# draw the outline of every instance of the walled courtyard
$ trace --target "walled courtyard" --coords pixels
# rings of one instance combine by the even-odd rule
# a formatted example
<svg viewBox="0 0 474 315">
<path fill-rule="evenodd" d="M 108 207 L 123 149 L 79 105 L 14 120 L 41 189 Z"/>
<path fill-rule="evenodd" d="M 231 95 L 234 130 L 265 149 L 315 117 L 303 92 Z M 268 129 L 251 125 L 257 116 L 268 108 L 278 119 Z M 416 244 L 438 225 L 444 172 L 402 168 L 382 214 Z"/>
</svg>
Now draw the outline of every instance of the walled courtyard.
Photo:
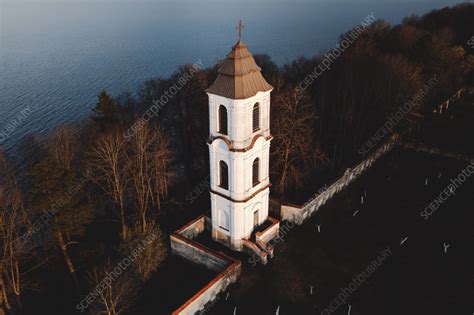
<svg viewBox="0 0 474 315">
<path fill-rule="evenodd" d="M 455 193 L 425 219 L 420 213 L 465 167 L 467 163 L 396 149 L 381 159 L 375 166 L 326 205 L 301 226 L 293 226 L 276 247 L 275 258 L 265 266 L 244 261 L 241 279 L 216 304 L 208 309 L 208 314 L 248 314 L 288 314 L 320 314 L 331 304 L 327 314 L 348 314 L 350 306 L 350 314 L 424 314 L 435 313 L 454 314 L 471 313 L 474 308 L 472 297 L 473 262 L 467 253 L 474 248 L 472 198 L 473 182 L 470 178 L 458 188 Z M 373 272 L 344 299 L 345 303 L 335 301 L 343 288 L 349 287 L 353 278 L 367 269 L 368 265 L 379 258 L 388 247 L 390 253 L 377 266 Z"/>
</svg>

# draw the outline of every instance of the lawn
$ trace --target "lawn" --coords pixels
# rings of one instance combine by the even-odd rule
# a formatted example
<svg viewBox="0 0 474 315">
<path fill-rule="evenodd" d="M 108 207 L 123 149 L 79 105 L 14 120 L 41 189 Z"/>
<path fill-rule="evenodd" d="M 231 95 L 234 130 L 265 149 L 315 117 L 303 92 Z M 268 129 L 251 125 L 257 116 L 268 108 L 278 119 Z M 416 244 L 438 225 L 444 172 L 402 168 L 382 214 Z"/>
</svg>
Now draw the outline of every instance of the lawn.
<svg viewBox="0 0 474 315">
<path fill-rule="evenodd" d="M 206 313 L 211 314 L 232 314 L 236 306 L 236 314 L 275 314 L 279 306 L 279 314 L 320 314 L 357 275 L 362 272 L 387 246 L 392 254 L 347 298 L 346 305 L 339 305 L 332 314 L 348 314 L 350 304 L 352 315 L 359 314 L 389 315 L 402 314 L 471 314 L 474 309 L 472 280 L 474 276 L 472 256 L 474 241 L 472 194 L 474 187 L 474 178 L 470 178 L 426 220 L 419 214 L 448 184 L 450 178 L 457 176 L 466 163 L 436 158 L 424 154 L 395 151 L 382 159 L 366 174 L 330 202 L 313 217 L 301 226 L 293 228 L 276 247 L 276 257 L 265 266 L 253 266 L 247 262 L 243 266 L 242 278 L 229 290 L 228 300 L 223 297 Z M 450 246 L 444 253 L 444 242 Z M 361 196 L 366 196 L 362 204 Z M 317 224 L 322 232 L 318 233 Z"/>
</svg>

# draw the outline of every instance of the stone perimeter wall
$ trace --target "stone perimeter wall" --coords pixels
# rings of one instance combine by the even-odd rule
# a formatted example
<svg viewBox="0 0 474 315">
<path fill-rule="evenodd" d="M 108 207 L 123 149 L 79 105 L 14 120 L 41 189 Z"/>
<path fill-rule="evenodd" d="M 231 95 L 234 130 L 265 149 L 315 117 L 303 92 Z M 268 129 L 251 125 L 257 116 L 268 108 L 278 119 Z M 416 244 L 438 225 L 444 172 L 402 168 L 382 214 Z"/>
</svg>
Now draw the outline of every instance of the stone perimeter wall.
<svg viewBox="0 0 474 315">
<path fill-rule="evenodd" d="M 195 238 L 206 230 L 210 230 L 211 228 L 209 219 L 204 216 L 200 216 L 170 235 L 170 239 L 172 252 L 190 261 L 204 266 L 209 269 L 220 273 L 203 288 L 173 313 L 173 315 L 195 314 L 204 310 L 206 305 L 213 300 L 231 284 L 237 281 L 241 272 L 241 262 L 227 256 L 222 253 L 214 251 L 193 240 Z M 348 169 L 345 174 L 325 190 L 317 194 L 302 206 L 295 205 L 281 204 L 281 219 L 293 222 L 300 225 L 314 214 L 336 194 L 346 187 L 373 165 L 380 157 L 392 150 L 399 140 L 399 136 L 394 134 L 389 139 L 367 158 L 352 169 Z M 268 234 L 272 234 L 279 229 L 279 224 L 274 224 L 260 235 L 264 240 Z"/>
<path fill-rule="evenodd" d="M 425 153 L 432 155 L 438 155 L 447 158 L 455 159 L 461 161 L 470 162 L 470 163 L 474 162 L 474 156 L 470 156 L 465 154 L 454 152 L 427 145 L 421 143 L 409 142 L 403 142 L 400 144 L 403 149 L 412 150 Z"/>
<path fill-rule="evenodd" d="M 271 240 L 277 237 L 279 232 L 280 224 L 279 220 L 276 219 L 270 216 L 268 216 L 267 220 L 271 222 L 271 224 L 268 228 L 263 231 L 255 233 L 256 239 L 258 241 L 264 241 L 262 242 L 267 243 Z"/>
<path fill-rule="evenodd" d="M 170 240 L 172 253 L 180 256 L 190 261 L 204 266 L 220 273 L 198 292 L 175 311 L 171 314 L 176 315 L 185 315 L 198 313 L 205 309 L 206 304 L 212 301 L 231 284 L 237 281 L 241 272 L 241 262 L 227 256 L 222 253 L 214 251 L 193 240 L 198 235 L 206 230 L 209 223 L 203 215 L 194 220 L 170 235 Z"/>
<path fill-rule="evenodd" d="M 377 160 L 388 152 L 391 151 L 398 141 L 399 137 L 398 135 L 394 134 L 389 139 L 367 158 L 352 169 L 348 169 L 345 174 L 325 190 L 322 192 L 317 194 L 302 206 L 281 204 L 281 219 L 284 220 L 293 222 L 300 225 L 306 220 L 308 219 L 324 205 L 336 194 L 346 187 L 373 165 Z"/>
<path fill-rule="evenodd" d="M 188 239 L 174 235 L 171 235 L 170 238 L 172 253 L 182 257 L 194 263 L 204 266 L 209 269 L 213 271 L 222 272 L 229 263 L 229 261 L 217 255 L 200 244 L 188 240 Z"/>
</svg>

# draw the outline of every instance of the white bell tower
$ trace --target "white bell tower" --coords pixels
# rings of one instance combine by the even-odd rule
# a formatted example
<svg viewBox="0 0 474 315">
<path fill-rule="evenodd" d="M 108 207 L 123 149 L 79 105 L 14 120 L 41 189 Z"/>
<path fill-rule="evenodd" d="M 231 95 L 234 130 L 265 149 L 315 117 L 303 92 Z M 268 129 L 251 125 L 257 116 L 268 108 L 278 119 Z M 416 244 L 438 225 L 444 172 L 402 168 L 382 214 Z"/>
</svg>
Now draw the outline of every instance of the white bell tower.
<svg viewBox="0 0 474 315">
<path fill-rule="evenodd" d="M 269 150 L 272 137 L 270 133 L 270 94 L 273 88 L 266 82 L 252 56 L 245 45 L 240 39 L 241 23 L 239 29 L 239 41 L 235 44 L 218 71 L 218 76 L 214 83 L 206 90 L 209 97 L 210 129 L 210 137 L 208 142 L 210 157 L 210 184 L 212 227 L 212 235 L 213 239 L 225 244 L 235 250 L 242 250 L 242 239 L 250 238 L 255 227 L 265 222 L 268 216 L 269 192 L 270 183 L 269 178 Z"/>
</svg>

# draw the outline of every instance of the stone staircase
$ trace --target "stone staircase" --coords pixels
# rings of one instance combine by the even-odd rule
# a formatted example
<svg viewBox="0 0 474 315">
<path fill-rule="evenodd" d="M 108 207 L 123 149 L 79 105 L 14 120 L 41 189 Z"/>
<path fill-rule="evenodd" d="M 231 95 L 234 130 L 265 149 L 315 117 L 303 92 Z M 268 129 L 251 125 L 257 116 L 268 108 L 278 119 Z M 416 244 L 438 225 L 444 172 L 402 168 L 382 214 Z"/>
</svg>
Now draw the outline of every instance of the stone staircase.
<svg viewBox="0 0 474 315">
<path fill-rule="evenodd" d="M 251 256 L 251 262 L 259 262 L 265 265 L 268 261 L 268 255 L 266 251 L 264 250 L 256 243 L 248 239 L 242 239 L 243 243 L 243 251 L 250 256 Z"/>
</svg>

